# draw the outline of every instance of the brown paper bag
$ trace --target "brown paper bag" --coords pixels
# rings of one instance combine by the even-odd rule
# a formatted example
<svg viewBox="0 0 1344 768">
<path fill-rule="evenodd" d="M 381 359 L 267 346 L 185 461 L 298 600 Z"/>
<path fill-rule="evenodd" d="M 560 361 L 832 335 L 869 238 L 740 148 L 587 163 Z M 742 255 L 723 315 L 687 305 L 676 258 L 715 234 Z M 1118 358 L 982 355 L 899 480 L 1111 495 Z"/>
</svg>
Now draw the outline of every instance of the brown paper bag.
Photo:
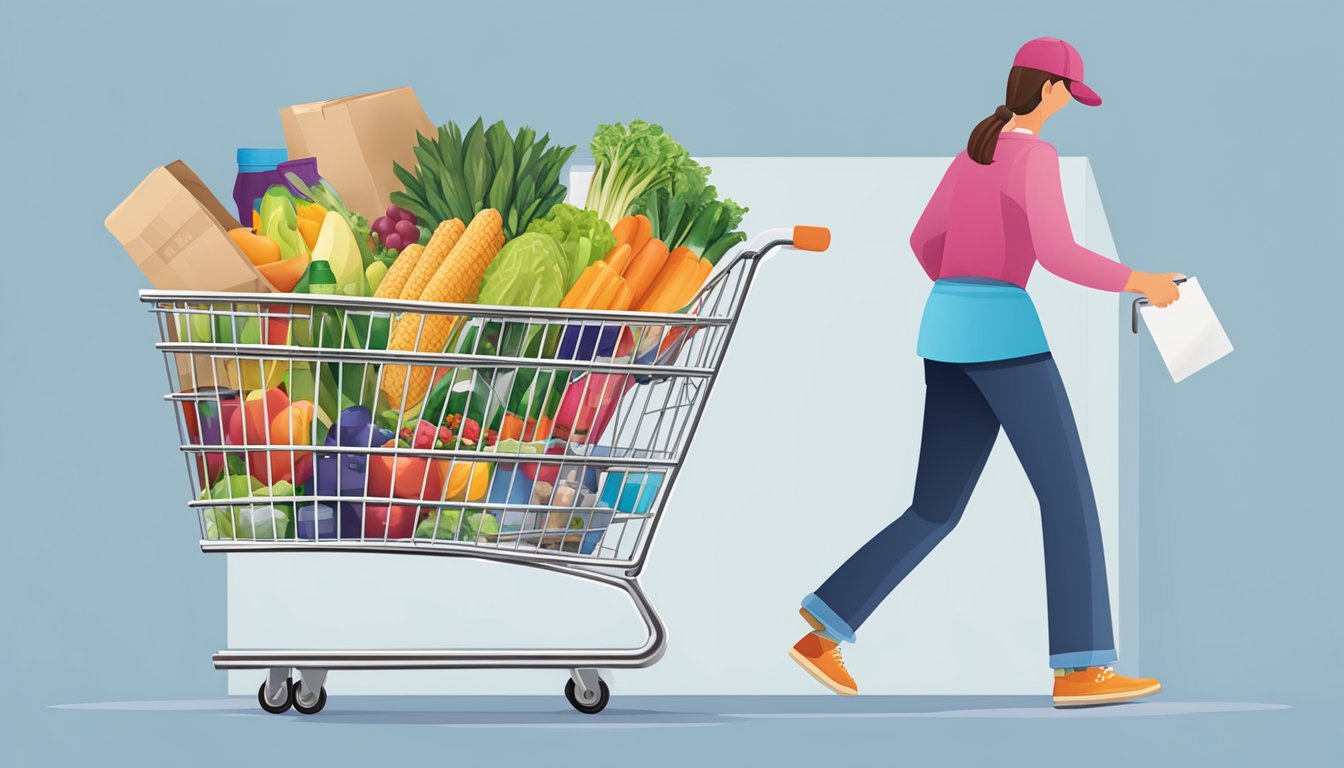
<svg viewBox="0 0 1344 768">
<path fill-rule="evenodd" d="M 436 130 L 424 112 L 411 86 L 396 89 L 292 106 L 280 110 L 289 158 L 317 157 L 320 175 L 331 183 L 349 208 L 371 220 L 384 214 L 392 192 L 404 188 L 393 171 L 394 162 L 413 170 L 415 162 L 416 132 L 432 137 Z"/>
<path fill-rule="evenodd" d="M 227 235 L 227 230 L 241 226 L 184 162 L 176 161 L 151 172 L 105 219 L 105 226 L 117 238 L 153 287 L 165 290 L 191 290 L 266 293 L 274 289 Z M 198 387 L 230 385 L 225 362 L 202 354 L 172 353 L 180 390 Z M 173 318 L 168 318 L 168 340 L 179 341 Z"/>
<path fill-rule="evenodd" d="M 151 172 L 105 219 L 105 226 L 118 240 L 155 288 L 167 290 L 191 290 L 264 293 L 273 291 L 271 285 L 227 235 L 227 231 L 241 226 L 189 168 L 180 160 Z"/>
</svg>

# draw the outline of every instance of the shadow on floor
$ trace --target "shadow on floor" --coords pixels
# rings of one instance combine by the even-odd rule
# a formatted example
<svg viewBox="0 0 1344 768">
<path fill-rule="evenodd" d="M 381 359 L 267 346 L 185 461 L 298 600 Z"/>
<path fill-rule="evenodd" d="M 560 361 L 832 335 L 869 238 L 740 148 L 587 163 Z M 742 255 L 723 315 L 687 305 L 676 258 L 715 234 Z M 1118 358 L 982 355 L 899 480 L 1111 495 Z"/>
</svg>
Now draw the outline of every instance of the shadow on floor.
<svg viewBox="0 0 1344 768">
<path fill-rule="evenodd" d="M 879 696 L 854 698 L 779 696 L 748 697 L 671 696 L 667 697 L 633 696 L 614 698 L 611 706 L 595 717 L 574 712 L 560 697 L 533 696 L 389 697 L 333 696 L 324 712 L 309 717 L 292 712 L 279 716 L 262 713 L 254 698 L 240 697 L 221 699 L 114 702 L 55 705 L 55 709 L 120 712 L 156 712 L 266 718 L 313 724 L 421 725 L 475 728 L 646 728 L 724 725 L 747 721 L 810 720 L 862 720 L 916 718 L 1086 718 L 1149 717 L 1249 712 L 1289 709 L 1288 705 L 1246 702 L 1185 702 L 1158 699 L 1115 706 L 1065 710 L 1054 709 L 1047 697 L 949 697 Z"/>
</svg>

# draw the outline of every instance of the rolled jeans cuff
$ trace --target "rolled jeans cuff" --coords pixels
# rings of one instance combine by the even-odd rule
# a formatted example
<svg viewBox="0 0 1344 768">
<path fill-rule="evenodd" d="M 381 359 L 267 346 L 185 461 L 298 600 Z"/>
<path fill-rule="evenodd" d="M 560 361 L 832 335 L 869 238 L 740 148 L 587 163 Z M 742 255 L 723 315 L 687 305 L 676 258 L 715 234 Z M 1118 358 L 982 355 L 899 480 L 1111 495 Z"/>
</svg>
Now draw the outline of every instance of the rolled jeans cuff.
<svg viewBox="0 0 1344 768">
<path fill-rule="evenodd" d="M 802 606 L 816 619 L 824 626 L 826 631 L 837 638 L 846 642 L 852 643 L 856 642 L 856 635 L 854 630 L 842 619 L 820 598 L 813 593 L 806 596 L 802 601 Z"/>
<path fill-rule="evenodd" d="M 1114 663 L 1118 658 L 1115 649 L 1078 651 L 1050 655 L 1049 660 L 1051 668 L 1058 669 L 1107 665 Z"/>
</svg>

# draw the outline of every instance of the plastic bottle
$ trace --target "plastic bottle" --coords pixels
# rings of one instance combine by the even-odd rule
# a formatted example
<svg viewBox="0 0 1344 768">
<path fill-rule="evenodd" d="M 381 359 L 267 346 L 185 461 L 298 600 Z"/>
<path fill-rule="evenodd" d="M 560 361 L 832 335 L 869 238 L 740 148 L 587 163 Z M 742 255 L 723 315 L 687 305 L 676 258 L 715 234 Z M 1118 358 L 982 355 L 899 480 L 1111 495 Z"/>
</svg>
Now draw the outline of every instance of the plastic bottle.
<svg viewBox="0 0 1344 768">
<path fill-rule="evenodd" d="M 253 226 L 253 211 L 258 209 L 258 201 L 272 185 L 283 185 L 295 194 L 299 193 L 286 179 L 286 173 L 292 173 L 310 187 L 320 183 L 316 157 L 287 160 L 287 151 L 283 148 L 239 148 L 236 155 L 239 170 L 233 194 L 238 213 L 240 223 L 248 227 Z"/>
<path fill-rule="evenodd" d="M 310 264 L 306 274 L 307 292 L 312 294 L 335 295 L 337 291 L 337 284 L 335 276 L 328 261 L 324 259 L 313 259 Z"/>
<path fill-rule="evenodd" d="M 257 201 L 271 185 L 283 182 L 276 179 L 276 171 L 279 164 L 288 160 L 287 151 L 283 148 L 239 148 L 236 154 L 238 169 L 233 195 L 240 223 L 249 227 L 253 226 L 252 213 L 259 205 Z"/>
</svg>

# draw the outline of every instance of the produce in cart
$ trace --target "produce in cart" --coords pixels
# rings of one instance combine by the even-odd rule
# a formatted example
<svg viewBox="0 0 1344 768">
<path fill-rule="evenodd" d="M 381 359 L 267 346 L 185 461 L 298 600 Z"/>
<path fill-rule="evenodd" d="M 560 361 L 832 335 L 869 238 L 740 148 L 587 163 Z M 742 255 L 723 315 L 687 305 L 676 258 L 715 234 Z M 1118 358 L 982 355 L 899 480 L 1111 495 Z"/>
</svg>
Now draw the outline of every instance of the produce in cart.
<svg viewBox="0 0 1344 768">
<path fill-rule="evenodd" d="M 453 236 L 458 227 L 450 221 L 441 225 L 421 256 L 402 294 L 402 299 L 418 290 L 421 278 L 434 264 L 439 263 L 417 297 L 418 300 L 451 303 L 471 303 L 475 301 L 482 278 L 504 244 L 500 213 L 488 207 L 476 215 L 459 237 Z M 446 315 L 426 315 L 406 312 L 396 323 L 388 344 L 388 350 L 442 352 L 453 330 L 456 318 Z M 403 410 L 420 402 L 428 390 L 433 371 L 425 366 L 384 365 L 382 371 L 382 390 L 390 406 Z"/>
<path fill-rule="evenodd" d="M 566 256 L 565 280 L 563 292 L 569 290 L 588 266 L 603 258 L 617 243 L 610 226 L 593 211 L 580 209 L 571 205 L 562 203 L 555 206 L 544 216 L 533 221 L 527 228 L 527 232 L 549 235 L 560 245 Z M 496 303 L 483 300 L 482 303 Z"/>
<path fill-rule="evenodd" d="M 576 147 L 548 147 L 549 134 L 538 140 L 533 129 L 525 127 L 512 137 L 502 120 L 486 128 L 479 118 L 463 136 L 457 124 L 452 122 L 440 127 L 435 138 L 417 134 L 418 144 L 415 151 L 418 166 L 412 171 L 395 164 L 394 169 L 406 190 L 392 193 L 391 202 L 415 215 L 421 224 L 433 229 L 442 221 L 453 218 L 469 221 L 484 209 L 492 208 L 500 213 L 504 235 L 511 238 L 525 231 L 532 220 L 545 214 L 565 197 L 566 188 L 559 181 L 560 172 Z"/>
<path fill-rule="evenodd" d="M 589 144 L 595 161 L 595 168 L 584 207 L 595 212 L 610 225 L 615 226 L 630 210 L 636 199 L 648 190 L 669 185 L 678 175 L 686 173 L 694 164 L 686 150 L 663 130 L 662 126 L 635 119 L 628 124 L 599 125 Z"/>
<path fill-rule="evenodd" d="M 716 264 L 732 247 L 746 240 L 746 234 L 737 230 L 747 209 L 728 199 L 719 200 L 716 187 L 706 184 L 711 169 L 690 161 L 665 185 L 651 188 L 638 197 L 630 208 L 631 212 L 646 216 L 654 236 L 661 239 L 672 250 L 685 246 L 697 256 Z"/>
</svg>

